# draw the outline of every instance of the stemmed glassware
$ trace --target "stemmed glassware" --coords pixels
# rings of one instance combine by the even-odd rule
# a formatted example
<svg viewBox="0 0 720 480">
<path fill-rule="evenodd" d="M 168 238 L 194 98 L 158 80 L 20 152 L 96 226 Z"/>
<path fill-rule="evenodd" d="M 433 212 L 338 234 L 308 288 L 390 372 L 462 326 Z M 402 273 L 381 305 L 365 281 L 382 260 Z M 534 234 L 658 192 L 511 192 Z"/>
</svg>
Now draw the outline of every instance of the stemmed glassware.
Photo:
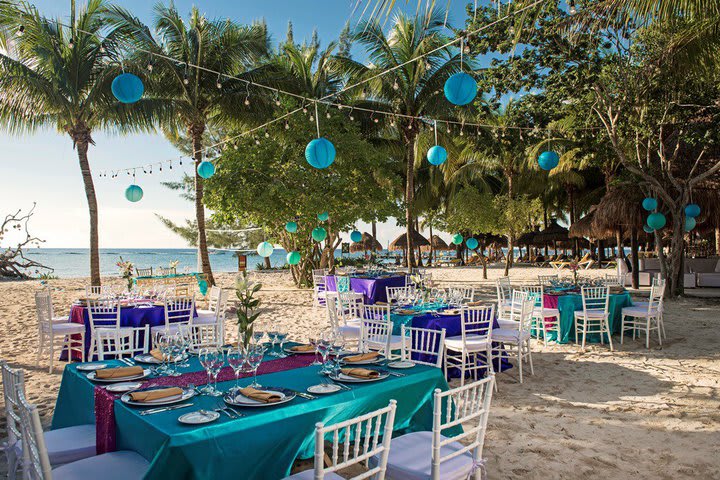
<svg viewBox="0 0 720 480">
<path fill-rule="evenodd" d="M 321 373 L 328 373 L 329 369 L 327 364 L 329 351 L 331 343 L 332 334 L 329 332 L 323 332 L 323 333 L 318 340 L 317 348 L 322 357 L 322 366 Z"/>
<path fill-rule="evenodd" d="M 183 340 L 181 334 L 174 334 L 172 335 L 166 335 L 168 347 L 167 347 L 168 355 L 167 353 L 168 362 L 172 364 L 172 366 L 169 370 L 168 375 L 175 377 L 180 375 L 178 368 L 178 361 L 182 353 L 182 348 Z"/>
<path fill-rule="evenodd" d="M 278 333 L 280 332 L 273 330 L 267 332 L 269 338 L 271 343 L 270 344 L 268 356 L 273 357 L 277 357 L 281 356 L 279 354 L 275 352 L 275 349 L 276 343 L 278 339 Z"/>
<path fill-rule="evenodd" d="M 317 335 L 313 335 L 309 338 L 309 342 L 314 348 L 315 346 L 314 360 L 312 364 L 310 364 L 314 366 L 318 366 L 322 365 L 322 363 L 318 358 L 320 337 Z"/>
<path fill-rule="evenodd" d="M 252 345 L 247 348 L 246 353 L 246 361 L 250 368 L 252 368 L 253 376 L 253 382 L 249 385 L 254 388 L 261 388 L 261 385 L 257 381 L 257 371 L 259 367 L 262 362 L 265 351 L 264 346 L 260 345 Z"/>
<path fill-rule="evenodd" d="M 345 345 L 345 338 L 341 335 L 336 333 L 332 336 L 328 350 L 331 355 L 333 356 L 333 360 L 330 369 L 330 373 L 334 375 L 339 374 L 340 370 L 341 355 L 342 355 Z"/>
<path fill-rule="evenodd" d="M 157 372 L 160 374 L 164 374 L 169 373 L 168 361 L 169 359 L 169 340 L 168 336 L 161 332 L 155 335 L 154 343 L 155 347 L 160 351 L 162 359 L 160 367 L 157 368 Z"/>
<path fill-rule="evenodd" d="M 289 356 L 284 350 L 284 344 L 287 340 L 288 334 L 285 330 L 277 330 L 276 333 L 276 338 L 279 345 L 279 349 L 277 355 L 280 358 L 285 358 Z"/>
<path fill-rule="evenodd" d="M 231 348 L 231 349 L 227 351 L 227 361 L 229 365 L 233 370 L 236 380 L 235 385 L 232 390 L 236 392 L 239 388 L 239 377 L 240 373 L 244 371 L 244 366 L 246 363 L 246 356 L 241 346 Z"/>
<path fill-rule="evenodd" d="M 215 347 L 202 347 L 199 352 L 199 360 L 201 364 L 206 371 L 208 376 L 208 383 L 201 391 L 206 394 L 213 396 L 222 395 L 212 383 L 217 383 L 217 377 L 224 363 L 223 352 L 219 349 Z"/>
</svg>

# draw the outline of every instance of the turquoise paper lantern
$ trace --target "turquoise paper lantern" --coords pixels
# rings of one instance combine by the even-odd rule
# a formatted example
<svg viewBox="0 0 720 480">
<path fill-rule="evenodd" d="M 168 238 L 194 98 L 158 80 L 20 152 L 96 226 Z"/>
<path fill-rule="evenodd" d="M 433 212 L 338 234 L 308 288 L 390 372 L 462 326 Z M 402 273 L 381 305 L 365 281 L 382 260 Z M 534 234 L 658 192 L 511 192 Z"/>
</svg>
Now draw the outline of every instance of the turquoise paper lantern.
<svg viewBox="0 0 720 480">
<path fill-rule="evenodd" d="M 356 230 L 352 232 L 351 231 L 350 238 L 351 240 L 356 243 L 360 242 L 362 239 L 362 233 Z"/>
<path fill-rule="evenodd" d="M 643 200 L 642 204 L 643 208 L 647 211 L 652 211 L 657 209 L 658 204 L 656 199 L 654 198 L 648 197 Z"/>
<path fill-rule="evenodd" d="M 477 239 L 471 237 L 466 240 L 466 245 L 470 250 L 474 250 L 477 248 L 478 248 L 479 243 L 478 243 Z"/>
<path fill-rule="evenodd" d="M 125 191 L 125 196 L 128 201 L 133 202 L 137 202 L 141 200 L 143 196 L 143 191 L 141 187 L 134 184 L 127 187 Z"/>
<path fill-rule="evenodd" d="M 141 99 L 144 93 L 144 85 L 141 79 L 137 76 L 131 73 L 124 73 L 117 76 L 113 81 L 111 85 L 111 91 L 118 101 L 127 104 L 134 103 Z"/>
<path fill-rule="evenodd" d="M 452 243 L 456 245 L 460 245 L 463 241 L 464 240 L 462 235 L 460 234 L 454 234 L 452 238 Z"/>
<path fill-rule="evenodd" d="M 318 213 L 317 217 L 319 221 L 323 222 L 328 220 L 329 216 L 328 212 L 323 212 L 319 214 Z"/>
<path fill-rule="evenodd" d="M 322 169 L 329 167 L 335 161 L 336 151 L 334 145 L 328 140 L 324 138 L 317 138 L 308 143 L 305 150 L 305 156 L 308 163 L 315 168 Z"/>
<path fill-rule="evenodd" d="M 292 251 L 287 254 L 286 259 L 288 264 L 291 265 L 296 265 L 300 263 L 301 257 L 300 253 L 296 251 Z"/>
<path fill-rule="evenodd" d="M 205 160 L 199 163 L 197 168 L 197 172 L 199 176 L 205 179 L 212 177 L 215 173 L 215 167 L 213 163 L 209 161 Z"/>
<path fill-rule="evenodd" d="M 686 217 L 685 222 L 684 228 L 686 232 L 689 232 L 695 228 L 697 223 L 695 218 L 693 217 Z"/>
<path fill-rule="evenodd" d="M 474 78 L 463 72 L 458 72 L 446 80 L 444 87 L 444 92 L 447 99 L 452 104 L 460 106 L 469 104 L 476 97 L 478 86 Z"/>
<path fill-rule="evenodd" d="M 650 226 L 646 225 L 644 225 L 643 228 L 644 231 L 649 234 L 653 232 L 653 230 Z"/>
<path fill-rule="evenodd" d="M 559 163 L 559 156 L 557 152 L 551 151 L 544 151 L 539 155 L 538 160 L 538 164 L 541 169 L 548 171 L 554 169 Z"/>
<path fill-rule="evenodd" d="M 700 215 L 701 211 L 700 206 L 696 204 L 688 204 L 685 208 L 685 213 L 686 217 L 690 217 L 694 218 Z"/>
<path fill-rule="evenodd" d="M 433 165 L 437 166 L 443 164 L 447 159 L 447 152 L 445 148 L 439 145 L 435 145 L 428 150 L 427 157 L 428 161 Z"/>
<path fill-rule="evenodd" d="M 324 240 L 327 236 L 327 234 L 326 230 L 322 227 L 316 227 L 312 232 L 312 237 L 316 242 L 320 242 Z"/>
<path fill-rule="evenodd" d="M 274 249 L 273 245 L 270 242 L 264 241 L 257 245 L 257 251 L 258 255 L 264 258 L 270 257 L 273 253 Z"/>
<path fill-rule="evenodd" d="M 666 218 L 662 213 L 656 212 L 649 215 L 647 219 L 647 224 L 654 230 L 659 230 L 663 228 L 666 224 Z"/>
<path fill-rule="evenodd" d="M 207 281 L 203 279 L 202 279 L 198 281 L 198 288 L 200 292 L 203 296 L 207 294 L 208 289 L 208 285 L 209 286 Z"/>
<path fill-rule="evenodd" d="M 285 228 L 287 232 L 292 233 L 296 233 L 298 226 L 296 222 L 292 221 L 285 223 Z"/>
</svg>

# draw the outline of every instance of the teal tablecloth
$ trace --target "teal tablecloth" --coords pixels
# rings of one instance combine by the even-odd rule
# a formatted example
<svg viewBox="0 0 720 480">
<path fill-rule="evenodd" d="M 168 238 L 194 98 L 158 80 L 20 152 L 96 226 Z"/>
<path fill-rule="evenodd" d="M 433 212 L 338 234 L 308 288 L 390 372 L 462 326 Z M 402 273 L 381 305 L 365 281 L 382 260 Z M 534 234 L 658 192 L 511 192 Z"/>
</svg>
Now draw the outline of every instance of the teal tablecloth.
<svg viewBox="0 0 720 480">
<path fill-rule="evenodd" d="M 242 409 L 247 416 L 234 421 L 222 415 L 219 420 L 205 426 L 184 426 L 176 418 L 194 408 L 143 416 L 138 415 L 138 410 L 116 401 L 114 407 L 117 429 L 117 450 L 135 450 L 152 463 L 146 479 L 188 479 L 192 478 L 233 479 L 279 479 L 288 475 L 295 458 L 312 458 L 314 451 L 314 426 L 317 422 L 336 423 L 386 406 L 390 399 L 398 400 L 394 432 L 398 434 L 432 429 L 432 393 L 437 387 L 445 391 L 448 387 L 440 369 L 419 365 L 402 372 L 408 376 L 400 378 L 392 377 L 375 383 L 353 385 L 352 391 L 343 391 L 309 400 L 297 397 L 287 405 L 256 409 Z M 53 429 L 85 423 L 94 423 L 94 386 L 72 363 L 65 368 L 52 424 Z M 264 386 L 280 386 L 301 391 L 319 382 L 318 367 L 309 367 L 262 375 L 257 378 Z M 197 408 L 213 409 L 220 400 L 216 397 L 200 396 L 193 399 Z M 193 358 L 187 371 L 199 370 L 197 359 Z M 229 389 L 235 381 L 219 384 L 222 389 Z M 250 383 L 250 379 L 241 379 L 241 386 Z M 459 429 L 448 434 L 461 433 Z"/>
<path fill-rule="evenodd" d="M 560 313 L 560 324 L 561 338 L 558 340 L 555 332 L 548 332 L 548 339 L 557 341 L 562 344 L 575 341 L 575 329 L 574 312 L 582 309 L 582 298 L 580 294 L 565 294 L 557 297 L 557 307 Z M 611 332 L 615 333 L 619 333 L 621 328 L 622 313 L 622 308 L 632 306 L 631 295 L 627 292 L 619 294 L 611 294 L 609 300 L 609 323 Z M 600 334 L 588 334 L 587 341 L 591 343 L 600 343 Z M 545 307 L 551 307 L 545 298 Z M 607 337 L 603 340 L 607 343 Z"/>
</svg>

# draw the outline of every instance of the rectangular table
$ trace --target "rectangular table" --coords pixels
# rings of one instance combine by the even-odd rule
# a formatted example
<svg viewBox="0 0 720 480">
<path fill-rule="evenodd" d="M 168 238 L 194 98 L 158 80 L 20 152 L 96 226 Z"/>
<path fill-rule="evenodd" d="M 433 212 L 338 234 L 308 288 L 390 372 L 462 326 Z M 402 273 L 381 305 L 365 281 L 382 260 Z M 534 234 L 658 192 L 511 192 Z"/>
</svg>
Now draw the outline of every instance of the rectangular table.
<svg viewBox="0 0 720 480">
<path fill-rule="evenodd" d="M 298 397 L 285 405 L 263 408 L 244 408 L 246 417 L 234 420 L 222 416 L 216 422 L 201 426 L 184 426 L 176 420 L 181 415 L 198 408 L 212 409 L 219 403 L 219 397 L 202 396 L 193 398 L 195 407 L 145 416 L 138 415 L 139 410 L 115 400 L 113 407 L 116 423 L 117 450 L 134 450 L 152 462 L 146 479 L 190 478 L 237 479 L 279 479 L 288 475 L 295 458 L 312 458 L 314 451 L 314 425 L 318 422 L 332 424 L 384 407 L 392 398 L 398 401 L 395 422 L 395 434 L 432 429 L 432 394 L 436 387 L 446 391 L 448 387 L 440 369 L 418 365 L 402 372 L 407 376 L 400 378 L 392 377 L 373 383 L 352 385 L 352 389 L 308 400 Z M 95 422 L 94 401 L 94 386 L 77 367 L 76 363 L 65 368 L 51 427 L 56 428 Z M 318 366 L 310 366 L 257 376 L 260 383 L 266 386 L 278 386 L 304 391 L 308 386 L 319 383 Z M 192 357 L 190 367 L 182 373 L 200 370 L 197 358 Z M 220 383 L 220 388 L 225 391 L 234 385 L 234 381 Z M 241 385 L 249 384 L 251 379 L 241 379 Z M 459 429 L 449 434 L 460 433 Z"/>
<path fill-rule="evenodd" d="M 377 302 L 387 302 L 386 287 L 400 287 L 405 286 L 405 275 L 396 276 L 372 278 L 362 277 L 350 277 L 350 287 L 351 291 L 356 292 L 363 293 L 365 304 L 373 304 Z M 336 280 L 335 276 L 325 276 L 326 291 L 337 291 Z"/>
</svg>

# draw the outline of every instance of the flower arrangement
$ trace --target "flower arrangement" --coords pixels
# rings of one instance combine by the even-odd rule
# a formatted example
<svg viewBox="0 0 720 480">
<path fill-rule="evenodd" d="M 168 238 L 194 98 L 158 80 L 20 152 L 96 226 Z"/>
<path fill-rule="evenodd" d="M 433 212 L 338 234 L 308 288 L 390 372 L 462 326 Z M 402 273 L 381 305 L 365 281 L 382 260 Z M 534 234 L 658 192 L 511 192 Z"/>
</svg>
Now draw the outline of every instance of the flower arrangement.
<svg viewBox="0 0 720 480">
<path fill-rule="evenodd" d="M 573 259 L 567 265 L 570 271 L 572 272 L 573 276 L 573 283 L 576 287 L 578 284 L 578 272 L 580 269 L 579 259 Z"/>
<path fill-rule="evenodd" d="M 125 278 L 128 286 L 128 291 L 132 290 L 133 284 L 133 277 L 134 265 L 132 262 L 123 260 L 121 256 L 120 259 L 116 264 L 119 269 L 120 275 Z"/>
<path fill-rule="evenodd" d="M 172 269 L 176 269 L 180 263 L 179 260 L 174 260 L 169 262 L 169 268 Z"/>
<path fill-rule="evenodd" d="M 247 272 L 243 272 L 236 277 L 235 284 L 236 295 L 239 301 L 237 311 L 238 332 L 239 342 L 243 347 L 247 347 L 251 342 L 253 335 L 253 328 L 252 323 L 259 317 L 259 312 L 256 311 L 261 301 L 254 296 L 262 287 L 261 283 L 251 281 L 248 277 Z"/>
</svg>

